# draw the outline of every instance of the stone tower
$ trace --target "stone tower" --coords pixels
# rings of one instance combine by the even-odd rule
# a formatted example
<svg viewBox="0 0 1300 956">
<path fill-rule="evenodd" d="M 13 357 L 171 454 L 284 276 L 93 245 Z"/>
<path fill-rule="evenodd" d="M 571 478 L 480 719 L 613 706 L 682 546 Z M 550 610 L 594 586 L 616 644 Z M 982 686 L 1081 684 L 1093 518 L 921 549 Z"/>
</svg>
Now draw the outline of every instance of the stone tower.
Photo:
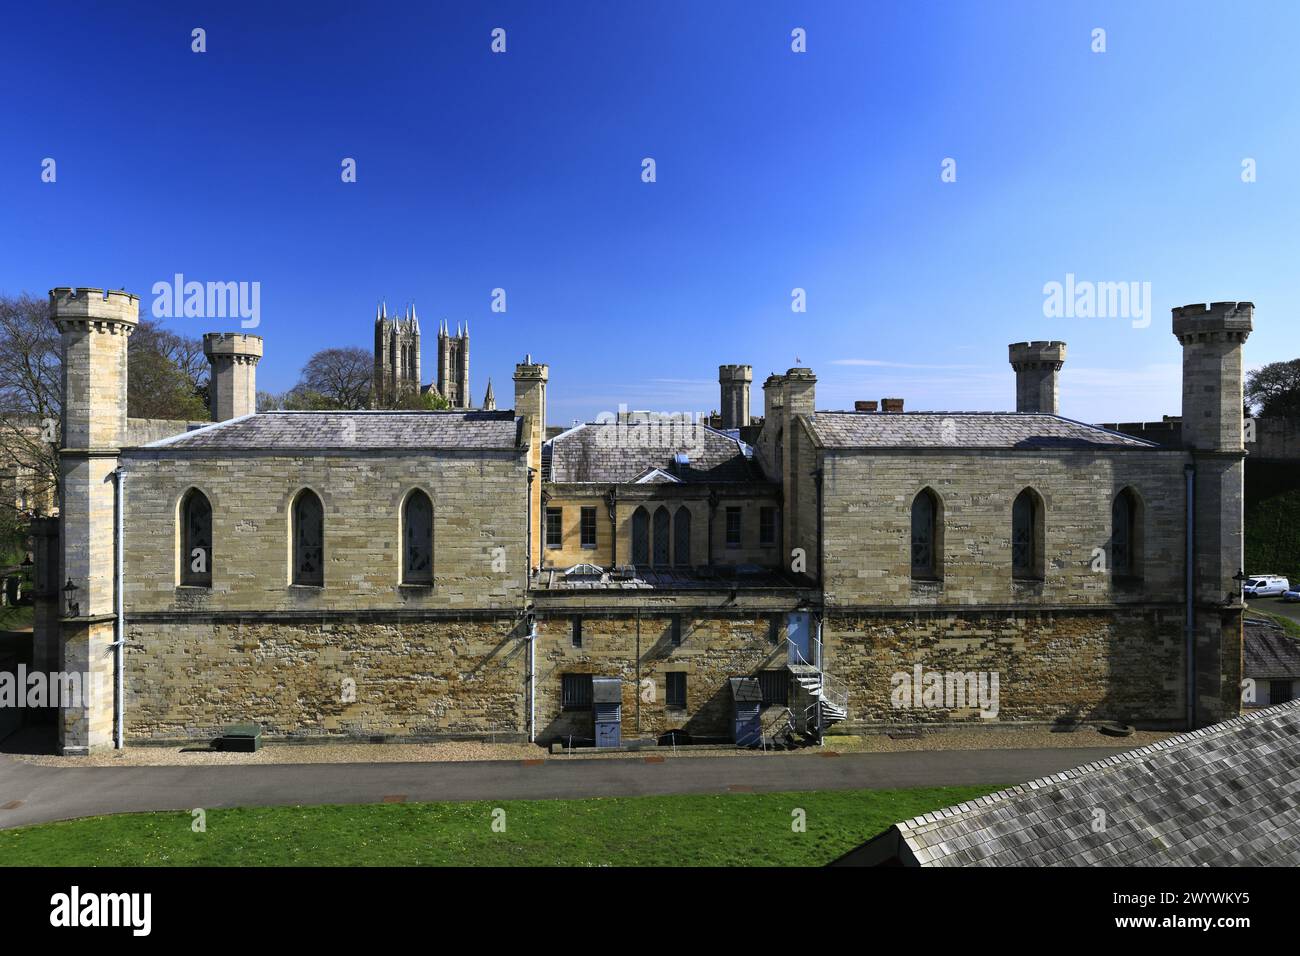
<svg viewBox="0 0 1300 956">
<path fill-rule="evenodd" d="M 530 514 L 531 518 L 529 536 L 529 569 L 541 564 L 544 526 L 541 495 L 542 487 L 541 462 L 542 447 L 546 433 L 546 394 L 549 372 L 548 365 L 533 363 L 530 356 L 526 356 L 525 361 L 517 365 L 514 376 L 515 390 L 515 415 L 525 418 L 524 426 L 528 433 L 529 447 L 528 453 Z"/>
<path fill-rule="evenodd" d="M 60 458 L 62 485 L 60 578 L 67 580 L 62 586 L 57 657 L 59 671 L 78 675 L 81 690 L 60 708 L 57 731 L 61 753 L 82 754 L 112 746 L 114 689 L 116 481 L 120 481 L 119 454 L 125 437 L 127 404 L 127 340 L 138 324 L 138 296 L 121 291 L 60 287 L 50 291 L 50 317 L 61 335 L 63 402 Z"/>
<path fill-rule="evenodd" d="M 437 386 L 439 392 L 452 408 L 471 408 L 469 365 L 469 330 L 466 322 L 463 333 L 459 324 L 455 336 L 451 335 L 448 325 L 444 322 L 439 328 L 438 341 L 438 361 Z"/>
<path fill-rule="evenodd" d="M 208 333 L 203 336 L 204 352 L 211 366 L 209 385 L 209 400 L 213 422 L 219 422 L 256 413 L 256 366 L 263 354 L 263 341 L 260 336 L 238 333 Z"/>
<path fill-rule="evenodd" d="M 721 427 L 725 429 L 744 427 L 750 425 L 750 388 L 752 380 L 752 367 L 748 365 L 721 365 L 719 369 Z"/>
<path fill-rule="evenodd" d="M 393 407 L 404 393 L 419 392 L 422 384 L 421 371 L 420 329 L 414 305 L 407 305 L 404 317 L 388 319 L 385 302 L 381 304 L 377 309 L 375 324 L 373 404 L 378 408 Z"/>
<path fill-rule="evenodd" d="M 486 392 L 484 397 L 482 409 L 486 411 L 491 411 L 496 410 L 496 403 L 491 379 L 489 379 Z"/>
<path fill-rule="evenodd" d="M 1243 567 L 1244 448 L 1243 437 L 1243 346 L 1252 329 L 1253 304 L 1247 301 L 1189 305 L 1172 309 L 1172 329 L 1183 348 L 1182 440 L 1191 460 L 1185 467 L 1193 506 L 1193 669 L 1195 702 L 1192 720 L 1197 727 L 1239 714 L 1243 611 L 1240 584 L 1234 577 Z"/>
<path fill-rule="evenodd" d="M 1066 356 L 1066 343 L 1058 341 L 1015 342 L 1009 346 L 1009 360 L 1016 374 L 1016 411 L 1058 414 L 1059 398 L 1059 374 Z"/>
</svg>

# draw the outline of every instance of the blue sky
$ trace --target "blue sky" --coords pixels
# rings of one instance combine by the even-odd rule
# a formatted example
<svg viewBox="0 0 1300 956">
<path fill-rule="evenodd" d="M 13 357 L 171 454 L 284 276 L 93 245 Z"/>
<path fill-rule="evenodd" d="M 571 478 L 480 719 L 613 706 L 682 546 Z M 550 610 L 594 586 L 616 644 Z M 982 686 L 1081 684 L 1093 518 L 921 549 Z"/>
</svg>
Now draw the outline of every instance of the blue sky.
<svg viewBox="0 0 1300 956">
<path fill-rule="evenodd" d="M 370 348 L 375 302 L 417 302 L 424 331 L 424 369 L 433 369 L 437 320 L 472 324 L 471 378 L 476 399 L 490 376 L 504 405 L 514 364 L 527 352 L 551 365 L 550 416 L 556 425 L 618 407 L 700 411 L 717 406 L 717 365 L 752 363 L 757 384 L 800 361 L 818 372 L 818 407 L 851 407 L 852 399 L 902 395 L 911 409 L 1002 409 L 1015 406 L 1006 343 L 1029 338 L 1067 341 L 1061 412 L 1088 421 L 1159 417 L 1179 410 L 1179 347 L 1169 331 L 1169 307 L 1194 301 L 1253 299 L 1257 308 L 1247 365 L 1296 357 L 1300 132 L 1300 8 L 1288 3 L 612 3 L 10 4 L 3 13 L 6 55 L 0 62 L 0 293 L 72 284 L 129 288 L 149 307 L 153 284 L 182 272 L 189 280 L 261 282 L 262 388 L 286 390 L 316 348 L 349 344 Z M 1142 329 L 1126 318 L 1046 318 L 1043 286 L 1069 274 L 1090 282 L 1151 282 L 1152 322 Z M 235 323 L 179 318 L 169 324 L 192 335 Z M 342 158 L 357 159 L 357 183 L 341 182 Z M 191 52 L 192 28 L 207 30 L 207 53 Z M 790 31 L 806 29 L 807 53 L 792 53 Z M 506 289 L 507 313 L 491 312 L 491 291 Z M 506 53 L 489 50 L 494 27 L 506 29 Z M 44 158 L 57 160 L 57 182 L 40 181 Z M 657 182 L 641 182 L 643 157 L 655 159 Z M 793 288 L 806 289 L 807 312 L 791 311 Z M 956 159 L 956 182 L 941 182 L 943 159 Z M 1093 29 L 1106 30 L 1106 52 L 1091 52 Z M 1257 182 L 1241 182 L 1245 158 L 1256 161 Z"/>
</svg>

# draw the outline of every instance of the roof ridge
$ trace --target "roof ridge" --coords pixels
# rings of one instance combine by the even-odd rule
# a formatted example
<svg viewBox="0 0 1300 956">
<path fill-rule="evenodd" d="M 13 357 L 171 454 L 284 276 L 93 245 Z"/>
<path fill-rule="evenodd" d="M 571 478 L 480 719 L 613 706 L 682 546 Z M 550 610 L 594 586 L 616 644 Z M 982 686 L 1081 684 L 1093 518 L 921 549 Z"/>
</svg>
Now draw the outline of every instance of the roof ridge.
<svg viewBox="0 0 1300 956">
<path fill-rule="evenodd" d="M 245 415 L 212 423 L 178 433 L 156 441 L 148 443 L 140 447 L 149 448 L 166 446 L 196 434 L 207 433 L 235 423 L 240 422 L 264 413 L 253 412 Z"/>
</svg>

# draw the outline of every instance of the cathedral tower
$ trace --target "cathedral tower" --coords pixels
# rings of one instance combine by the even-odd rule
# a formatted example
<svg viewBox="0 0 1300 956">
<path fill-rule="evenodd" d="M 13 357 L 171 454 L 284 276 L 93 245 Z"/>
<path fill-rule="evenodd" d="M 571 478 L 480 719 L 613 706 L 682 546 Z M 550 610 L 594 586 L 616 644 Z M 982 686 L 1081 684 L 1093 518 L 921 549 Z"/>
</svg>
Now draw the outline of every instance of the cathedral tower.
<svg viewBox="0 0 1300 956">
<path fill-rule="evenodd" d="M 455 336 L 451 334 L 445 321 L 440 325 L 438 337 L 438 368 L 436 385 L 439 393 L 449 404 L 450 408 L 471 408 L 469 365 L 469 330 L 466 322 L 463 333 L 459 324 Z"/>
<path fill-rule="evenodd" d="M 377 408 L 394 407 L 403 394 L 410 392 L 419 393 L 421 386 L 421 359 L 419 322 L 414 305 L 408 305 L 403 317 L 388 318 L 385 303 L 378 307 L 375 322 L 373 403 Z"/>
</svg>

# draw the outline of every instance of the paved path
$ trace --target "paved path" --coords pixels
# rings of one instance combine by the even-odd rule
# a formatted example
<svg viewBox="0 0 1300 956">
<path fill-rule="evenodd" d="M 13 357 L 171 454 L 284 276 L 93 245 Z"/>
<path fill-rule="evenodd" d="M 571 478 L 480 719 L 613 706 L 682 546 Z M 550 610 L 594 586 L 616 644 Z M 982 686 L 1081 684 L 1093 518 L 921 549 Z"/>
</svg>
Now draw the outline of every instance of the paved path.
<svg viewBox="0 0 1300 956">
<path fill-rule="evenodd" d="M 360 764 L 60 768 L 27 764 L 0 756 L 0 828 L 106 813 L 246 806 L 378 803 L 395 796 L 410 801 L 504 800 L 708 793 L 897 788 L 950 785 L 1012 785 L 1076 766 L 1128 749 L 1099 747 L 817 755 L 734 756 L 666 758 L 654 763 L 641 758 L 579 760 L 549 759 L 537 764 L 514 761 Z"/>
</svg>

